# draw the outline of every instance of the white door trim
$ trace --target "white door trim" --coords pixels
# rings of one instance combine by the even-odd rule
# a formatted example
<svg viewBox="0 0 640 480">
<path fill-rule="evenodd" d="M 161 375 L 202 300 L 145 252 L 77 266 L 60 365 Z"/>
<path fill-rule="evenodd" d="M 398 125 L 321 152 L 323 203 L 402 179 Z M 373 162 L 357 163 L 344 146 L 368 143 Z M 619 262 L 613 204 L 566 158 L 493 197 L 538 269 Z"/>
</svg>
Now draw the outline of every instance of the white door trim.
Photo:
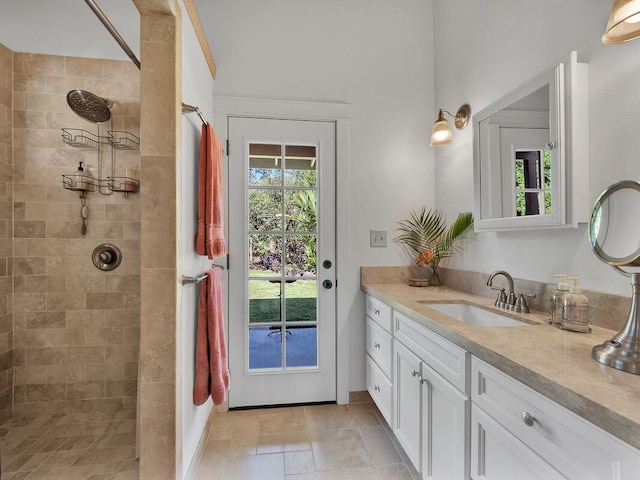
<svg viewBox="0 0 640 480">
<path fill-rule="evenodd" d="M 320 120 L 336 122 L 336 285 L 336 366 L 336 382 L 337 404 L 349 403 L 350 342 L 348 317 L 349 313 L 348 299 L 341 293 L 340 282 L 346 282 L 350 277 L 348 273 L 350 244 L 349 232 L 350 216 L 348 188 L 349 184 L 349 131 L 351 115 L 351 105 L 346 103 L 328 102 L 317 102 L 239 97 L 219 96 L 213 95 L 214 115 L 213 125 L 222 138 L 228 138 L 228 116 L 239 116 L 299 120 Z M 348 291 L 343 287 L 342 292 Z M 229 331 L 227 318 L 227 332 Z"/>
</svg>

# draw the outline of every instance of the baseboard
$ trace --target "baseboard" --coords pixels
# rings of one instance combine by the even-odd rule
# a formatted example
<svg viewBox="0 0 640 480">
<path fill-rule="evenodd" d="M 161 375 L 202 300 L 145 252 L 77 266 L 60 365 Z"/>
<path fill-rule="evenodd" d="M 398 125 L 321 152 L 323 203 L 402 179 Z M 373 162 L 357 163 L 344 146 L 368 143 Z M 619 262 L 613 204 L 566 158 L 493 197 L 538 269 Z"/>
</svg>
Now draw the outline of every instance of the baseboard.
<svg viewBox="0 0 640 480">
<path fill-rule="evenodd" d="M 186 475 L 185 474 L 184 480 L 195 480 L 196 476 L 204 451 L 206 444 L 218 410 L 215 405 L 211 410 L 206 424 L 199 441 L 193 458 Z"/>
</svg>

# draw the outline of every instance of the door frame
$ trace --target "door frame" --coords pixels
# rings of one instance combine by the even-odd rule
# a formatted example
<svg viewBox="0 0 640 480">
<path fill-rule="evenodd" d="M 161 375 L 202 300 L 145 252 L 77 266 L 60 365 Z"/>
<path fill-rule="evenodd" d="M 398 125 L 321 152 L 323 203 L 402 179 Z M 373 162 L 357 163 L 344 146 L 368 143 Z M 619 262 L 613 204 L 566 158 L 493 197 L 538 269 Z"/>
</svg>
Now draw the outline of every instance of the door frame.
<svg viewBox="0 0 640 480">
<path fill-rule="evenodd" d="M 340 289 L 340 281 L 346 282 L 349 277 L 348 271 L 349 263 L 350 239 L 348 233 L 350 215 L 348 190 L 349 180 L 349 133 L 351 114 L 351 105 L 346 103 L 262 99 L 258 98 L 221 96 L 213 95 L 214 115 L 213 126 L 223 139 L 228 139 L 228 117 L 252 117 L 291 120 L 305 120 L 334 121 L 336 126 L 336 238 L 336 399 L 338 404 L 349 403 L 350 344 L 348 315 L 349 311 L 348 299 Z M 225 213 L 228 220 L 228 181 L 225 190 Z M 228 179 L 228 157 L 225 145 L 225 178 Z M 225 311 L 228 311 L 229 294 L 228 289 L 225 300 Z M 230 330 L 226 318 L 226 333 Z"/>
</svg>

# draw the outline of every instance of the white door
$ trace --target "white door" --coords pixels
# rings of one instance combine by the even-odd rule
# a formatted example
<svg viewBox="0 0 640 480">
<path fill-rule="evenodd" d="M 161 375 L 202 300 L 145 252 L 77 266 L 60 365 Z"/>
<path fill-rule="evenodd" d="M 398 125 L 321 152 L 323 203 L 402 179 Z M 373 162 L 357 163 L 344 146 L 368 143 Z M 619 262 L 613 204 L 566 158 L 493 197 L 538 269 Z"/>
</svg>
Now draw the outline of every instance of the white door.
<svg viewBox="0 0 640 480">
<path fill-rule="evenodd" d="M 335 122 L 327 122 L 229 117 L 229 291 L 229 362 L 231 379 L 229 407 L 289 404 L 336 400 L 335 201 Z"/>
</svg>

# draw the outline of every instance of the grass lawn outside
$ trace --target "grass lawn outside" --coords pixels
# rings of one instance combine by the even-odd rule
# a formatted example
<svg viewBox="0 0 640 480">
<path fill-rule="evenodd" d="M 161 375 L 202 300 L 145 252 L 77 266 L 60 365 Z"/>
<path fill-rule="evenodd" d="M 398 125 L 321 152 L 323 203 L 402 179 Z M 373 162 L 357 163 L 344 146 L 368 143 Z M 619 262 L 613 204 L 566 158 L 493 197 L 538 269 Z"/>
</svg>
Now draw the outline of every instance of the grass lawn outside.
<svg viewBox="0 0 640 480">
<path fill-rule="evenodd" d="M 261 323 L 280 322 L 280 289 L 282 284 L 264 279 L 249 279 L 249 310 L 250 324 Z M 317 301 L 317 279 L 302 279 L 284 283 L 284 294 L 286 301 L 286 322 L 301 321 L 316 321 Z M 250 277 L 268 277 L 281 278 L 281 275 L 266 271 L 250 271 Z"/>
</svg>

